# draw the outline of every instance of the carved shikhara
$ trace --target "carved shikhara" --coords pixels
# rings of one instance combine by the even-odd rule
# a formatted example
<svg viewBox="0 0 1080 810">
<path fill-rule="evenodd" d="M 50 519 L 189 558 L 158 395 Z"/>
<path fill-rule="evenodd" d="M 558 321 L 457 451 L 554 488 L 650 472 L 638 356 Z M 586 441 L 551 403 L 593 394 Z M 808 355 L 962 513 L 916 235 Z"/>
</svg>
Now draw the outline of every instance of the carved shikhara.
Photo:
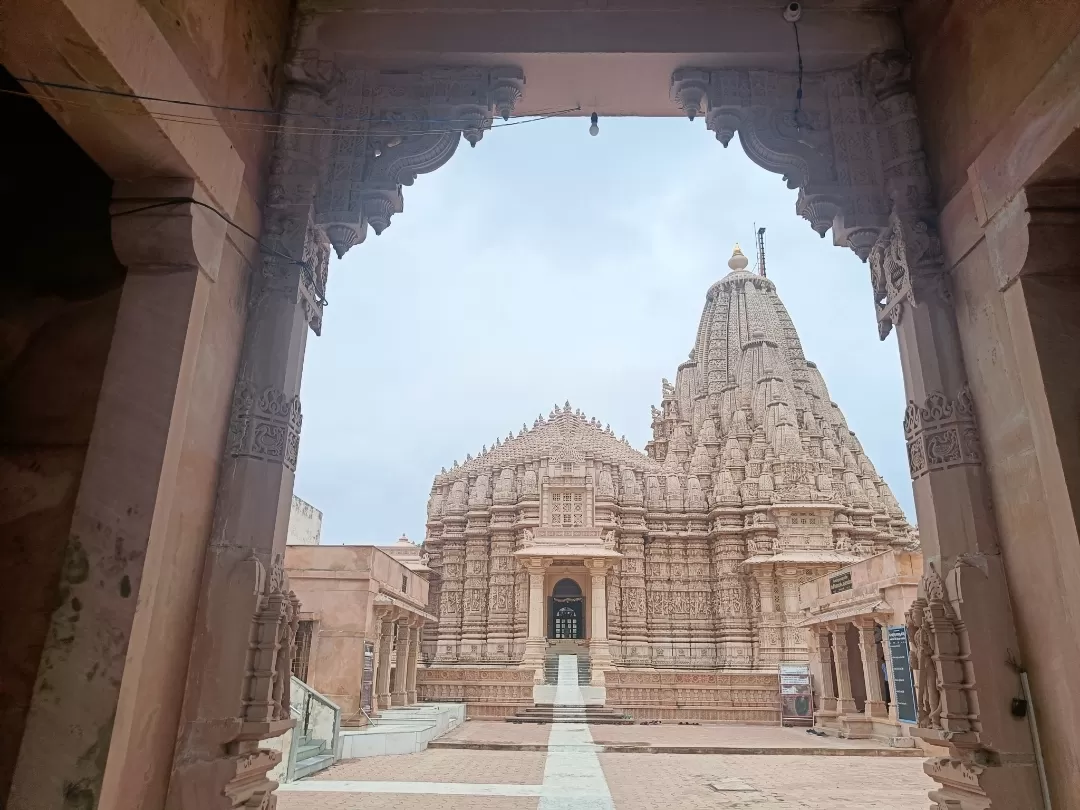
<svg viewBox="0 0 1080 810">
<path fill-rule="evenodd" d="M 302 416 L 299 396 L 289 396 L 280 390 L 270 387 L 259 390 L 250 381 L 240 380 L 235 387 L 227 447 L 229 455 L 234 458 L 245 457 L 284 464 L 288 469 L 295 471 L 302 423 Z"/>
<path fill-rule="evenodd" d="M 783 176 L 790 188 L 799 190 L 796 209 L 822 237 L 832 228 L 834 243 L 850 247 L 862 259 L 871 263 L 875 304 L 882 340 L 901 317 L 904 304 L 919 305 L 921 295 L 948 295 L 935 211 L 910 81 L 910 68 L 906 54 L 892 52 L 872 56 L 852 69 L 804 75 L 801 83 L 802 100 L 796 98 L 800 83 L 798 75 L 771 71 L 681 69 L 672 76 L 671 99 L 692 119 L 703 112 L 707 126 L 726 147 L 737 131 L 744 151 L 756 164 Z"/>
<path fill-rule="evenodd" d="M 961 465 L 980 465 L 982 459 L 971 391 L 965 385 L 955 399 L 950 400 L 940 392 L 933 392 L 921 406 L 909 401 L 904 421 L 904 430 L 907 441 L 907 454 L 912 478 L 916 479 L 931 472 Z"/>
</svg>

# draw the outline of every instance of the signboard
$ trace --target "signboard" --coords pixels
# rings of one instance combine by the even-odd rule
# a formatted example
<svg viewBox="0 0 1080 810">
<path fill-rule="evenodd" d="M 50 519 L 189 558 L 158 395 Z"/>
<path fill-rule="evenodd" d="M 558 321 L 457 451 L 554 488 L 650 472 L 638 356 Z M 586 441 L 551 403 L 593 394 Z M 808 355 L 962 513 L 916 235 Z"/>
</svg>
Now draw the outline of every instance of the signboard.
<svg viewBox="0 0 1080 810">
<path fill-rule="evenodd" d="M 781 704 L 781 725 L 813 725 L 813 705 L 810 670 L 807 664 L 783 664 L 779 664 L 779 684 Z"/>
<path fill-rule="evenodd" d="M 915 691 L 911 669 L 907 631 L 906 626 L 888 626 L 888 641 L 893 673 L 893 699 L 896 705 L 898 719 L 903 722 L 912 723 L 917 722 L 917 712 L 915 698 Z"/>
<path fill-rule="evenodd" d="M 372 710 L 375 652 L 373 642 L 365 642 L 362 676 L 361 693 L 361 706 L 364 712 L 370 714 Z"/>
<path fill-rule="evenodd" d="M 852 589 L 852 578 L 851 571 L 849 570 L 834 575 L 829 578 L 830 590 L 831 595 Z"/>
</svg>

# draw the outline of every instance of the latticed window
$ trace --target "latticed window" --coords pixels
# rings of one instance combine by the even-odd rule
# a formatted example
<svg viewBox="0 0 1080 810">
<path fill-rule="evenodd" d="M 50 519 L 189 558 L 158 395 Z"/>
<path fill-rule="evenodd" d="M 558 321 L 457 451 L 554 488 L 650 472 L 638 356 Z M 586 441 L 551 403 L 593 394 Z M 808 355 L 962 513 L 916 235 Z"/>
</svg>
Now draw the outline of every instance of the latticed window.
<svg viewBox="0 0 1080 810">
<path fill-rule="evenodd" d="M 293 657 L 291 664 L 291 670 L 293 675 L 302 681 L 307 682 L 309 660 L 314 621 L 299 621 L 298 626 Z"/>
<path fill-rule="evenodd" d="M 551 498 L 552 503 L 551 510 L 552 518 L 551 522 L 553 526 L 580 527 L 585 525 L 584 504 L 584 495 L 580 493 L 552 493 Z"/>
</svg>

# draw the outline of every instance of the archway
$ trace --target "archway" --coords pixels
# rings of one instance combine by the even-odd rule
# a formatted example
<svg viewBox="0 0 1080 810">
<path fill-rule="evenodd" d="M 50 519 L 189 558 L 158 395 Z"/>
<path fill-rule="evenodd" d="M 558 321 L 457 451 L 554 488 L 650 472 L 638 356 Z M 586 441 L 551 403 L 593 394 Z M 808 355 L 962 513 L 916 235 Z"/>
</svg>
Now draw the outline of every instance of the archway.
<svg viewBox="0 0 1080 810">
<path fill-rule="evenodd" d="M 550 619 L 549 638 L 557 640 L 577 640 L 585 638 L 585 623 L 584 600 L 580 586 L 573 579 L 564 578 L 555 583 L 549 598 L 549 615 Z"/>
</svg>

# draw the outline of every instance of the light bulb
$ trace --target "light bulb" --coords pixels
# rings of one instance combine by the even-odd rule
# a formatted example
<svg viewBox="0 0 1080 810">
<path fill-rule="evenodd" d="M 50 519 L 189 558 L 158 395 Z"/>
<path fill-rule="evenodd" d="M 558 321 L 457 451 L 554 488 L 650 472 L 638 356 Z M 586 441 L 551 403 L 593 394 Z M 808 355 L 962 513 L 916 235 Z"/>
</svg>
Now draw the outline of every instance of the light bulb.
<svg viewBox="0 0 1080 810">
<path fill-rule="evenodd" d="M 592 136 L 596 136 L 599 134 L 598 119 L 598 115 L 594 112 L 591 116 L 591 124 L 589 128 L 589 134 Z"/>
</svg>

